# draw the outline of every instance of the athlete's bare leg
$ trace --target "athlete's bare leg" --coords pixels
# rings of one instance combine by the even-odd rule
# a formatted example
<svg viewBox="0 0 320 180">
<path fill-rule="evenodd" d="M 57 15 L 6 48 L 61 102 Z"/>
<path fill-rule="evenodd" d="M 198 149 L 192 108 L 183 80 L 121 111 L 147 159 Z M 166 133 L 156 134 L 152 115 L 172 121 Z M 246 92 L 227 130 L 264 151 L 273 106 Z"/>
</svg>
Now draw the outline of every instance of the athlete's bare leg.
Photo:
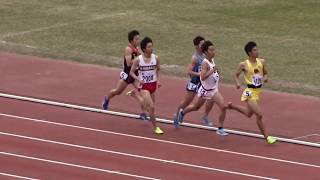
<svg viewBox="0 0 320 180">
<path fill-rule="evenodd" d="M 115 89 L 112 89 L 109 93 L 107 97 L 108 100 L 112 99 L 114 96 L 122 94 L 122 93 L 126 88 L 128 86 L 127 82 L 123 81 L 125 80 L 120 79 L 118 82 L 118 83 Z"/>
<path fill-rule="evenodd" d="M 155 98 L 154 94 L 149 94 L 151 93 L 147 90 L 141 90 L 141 94 L 146 106 L 147 111 L 148 111 L 150 116 L 150 120 L 154 128 L 154 132 L 157 134 L 163 134 L 163 132 L 157 125 L 155 115 L 155 104 L 154 102 Z"/>
<path fill-rule="evenodd" d="M 228 108 L 231 109 L 235 110 L 247 116 L 247 117 L 251 117 L 254 113 L 256 115 L 256 119 L 258 127 L 260 131 L 266 139 L 268 136 L 268 135 L 265 128 L 264 124 L 262 120 L 263 116 L 260 108 L 257 102 L 258 101 L 252 100 L 248 100 L 246 101 L 245 102 L 246 106 L 234 105 L 230 102 L 228 104 Z"/>
<path fill-rule="evenodd" d="M 183 113 L 184 115 L 190 112 L 199 110 L 205 102 L 207 100 L 197 96 L 194 103 L 191 104 L 186 107 L 183 111 Z"/>
<path fill-rule="evenodd" d="M 187 91 L 185 95 L 184 99 L 180 104 L 178 107 L 176 114 L 177 116 L 178 114 L 180 110 L 180 109 L 184 109 L 191 103 L 194 98 L 194 97 L 196 94 L 196 93 L 191 91 Z"/>
<path fill-rule="evenodd" d="M 216 103 L 218 106 L 220 110 L 219 120 L 218 125 L 218 127 L 223 127 L 225 118 L 226 117 L 226 113 L 227 105 L 225 104 L 223 96 L 218 92 L 213 96 L 213 101 L 216 102 Z"/>
<path fill-rule="evenodd" d="M 266 139 L 268 136 L 268 135 L 265 128 L 264 124 L 262 120 L 263 117 L 261 109 L 258 104 L 255 100 L 248 100 L 247 103 L 249 108 L 256 116 L 256 121 L 259 128 L 261 132 L 264 136 Z"/>
<path fill-rule="evenodd" d="M 234 110 L 235 110 L 241 113 L 250 118 L 253 114 L 253 113 L 249 107 L 248 108 L 248 103 L 245 103 L 245 106 L 238 105 L 234 105 L 232 102 L 228 102 L 228 108 Z"/>
<path fill-rule="evenodd" d="M 205 105 L 205 109 L 204 116 L 208 116 L 213 107 L 214 103 L 214 101 L 208 100 Z"/>
</svg>

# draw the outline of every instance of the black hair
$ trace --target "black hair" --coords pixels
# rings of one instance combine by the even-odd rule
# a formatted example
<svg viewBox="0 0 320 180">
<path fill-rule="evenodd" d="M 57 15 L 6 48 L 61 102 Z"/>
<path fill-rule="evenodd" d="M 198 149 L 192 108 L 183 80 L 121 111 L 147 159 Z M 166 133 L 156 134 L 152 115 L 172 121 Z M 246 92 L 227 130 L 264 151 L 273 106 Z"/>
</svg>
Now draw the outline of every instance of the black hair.
<svg viewBox="0 0 320 180">
<path fill-rule="evenodd" d="M 208 51 L 209 46 L 213 46 L 213 43 L 212 42 L 207 40 L 208 41 L 206 41 L 202 44 L 201 49 L 203 53 Z"/>
<path fill-rule="evenodd" d="M 146 36 L 146 38 L 145 36 L 141 42 L 140 46 L 142 51 L 145 52 L 146 47 L 148 43 L 153 43 L 151 38 Z"/>
<path fill-rule="evenodd" d="M 193 40 L 193 42 L 194 46 L 198 46 L 202 40 L 206 40 L 201 36 L 196 36 Z"/>
<path fill-rule="evenodd" d="M 131 42 L 132 42 L 135 36 L 140 35 L 140 34 L 137 30 L 133 30 L 129 32 L 128 35 L 128 41 Z"/>
<path fill-rule="evenodd" d="M 244 49 L 247 55 L 249 56 L 249 52 L 251 52 L 253 48 L 257 46 L 257 44 L 255 42 L 251 41 L 249 42 L 245 45 Z"/>
</svg>

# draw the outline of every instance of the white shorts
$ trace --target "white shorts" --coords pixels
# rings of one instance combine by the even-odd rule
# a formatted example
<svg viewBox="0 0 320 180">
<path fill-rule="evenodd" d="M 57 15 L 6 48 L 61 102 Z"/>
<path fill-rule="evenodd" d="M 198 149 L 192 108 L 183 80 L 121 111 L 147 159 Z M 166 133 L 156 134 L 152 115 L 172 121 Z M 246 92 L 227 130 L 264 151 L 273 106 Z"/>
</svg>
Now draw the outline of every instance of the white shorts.
<svg viewBox="0 0 320 180">
<path fill-rule="evenodd" d="M 200 83 L 198 83 L 196 84 L 190 81 L 187 83 L 186 90 L 192 92 L 197 93 L 198 90 L 200 86 Z"/>
<path fill-rule="evenodd" d="M 200 97 L 207 100 L 212 99 L 213 96 L 218 92 L 218 88 L 207 90 L 204 89 L 203 86 L 199 86 L 201 87 L 199 88 L 197 93 L 198 97 Z"/>
</svg>

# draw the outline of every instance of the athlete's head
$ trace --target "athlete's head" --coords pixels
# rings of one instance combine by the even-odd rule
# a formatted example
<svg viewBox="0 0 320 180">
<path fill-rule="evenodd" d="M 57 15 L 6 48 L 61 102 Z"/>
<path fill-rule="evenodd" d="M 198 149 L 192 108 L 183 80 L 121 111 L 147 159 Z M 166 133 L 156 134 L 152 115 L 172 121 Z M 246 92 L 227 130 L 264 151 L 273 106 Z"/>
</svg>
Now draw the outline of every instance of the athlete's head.
<svg viewBox="0 0 320 180">
<path fill-rule="evenodd" d="M 193 40 L 193 43 L 196 49 L 196 50 L 200 50 L 201 52 L 201 47 L 205 40 L 204 38 L 200 36 L 196 36 Z"/>
<path fill-rule="evenodd" d="M 210 58 L 210 59 L 214 57 L 215 55 L 215 48 L 212 42 L 207 40 L 207 41 L 204 42 L 201 47 L 202 52 L 208 57 L 206 58 Z"/>
<path fill-rule="evenodd" d="M 142 38 L 144 39 L 142 40 L 140 45 L 141 49 L 144 53 L 151 54 L 153 50 L 153 43 L 151 38 L 149 37 L 144 37 L 146 38 Z"/>
<path fill-rule="evenodd" d="M 135 46 L 138 46 L 140 43 L 140 34 L 137 30 L 133 30 L 129 32 L 128 35 L 128 39 L 129 43 L 130 43 Z"/>
<path fill-rule="evenodd" d="M 252 57 L 256 58 L 258 57 L 258 53 L 257 44 L 255 42 L 251 41 L 249 42 L 245 45 L 244 49 L 247 55 Z"/>
</svg>

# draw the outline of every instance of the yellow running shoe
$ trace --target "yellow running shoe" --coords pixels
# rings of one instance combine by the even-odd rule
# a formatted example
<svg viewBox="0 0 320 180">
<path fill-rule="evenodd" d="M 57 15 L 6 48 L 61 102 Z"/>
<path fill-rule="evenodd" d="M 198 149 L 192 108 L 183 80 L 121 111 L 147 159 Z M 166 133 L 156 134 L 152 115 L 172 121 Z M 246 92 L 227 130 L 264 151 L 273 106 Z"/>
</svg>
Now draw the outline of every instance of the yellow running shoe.
<svg viewBox="0 0 320 180">
<path fill-rule="evenodd" d="M 128 91 L 126 94 L 127 96 L 131 96 L 135 94 L 134 90 L 130 90 L 132 91 Z"/>
<path fill-rule="evenodd" d="M 269 144 L 273 144 L 277 141 L 274 137 L 270 136 L 268 136 L 267 139 L 267 143 Z"/>
<path fill-rule="evenodd" d="M 156 134 L 160 135 L 164 133 L 160 128 L 161 127 L 156 127 L 154 131 Z"/>
</svg>

